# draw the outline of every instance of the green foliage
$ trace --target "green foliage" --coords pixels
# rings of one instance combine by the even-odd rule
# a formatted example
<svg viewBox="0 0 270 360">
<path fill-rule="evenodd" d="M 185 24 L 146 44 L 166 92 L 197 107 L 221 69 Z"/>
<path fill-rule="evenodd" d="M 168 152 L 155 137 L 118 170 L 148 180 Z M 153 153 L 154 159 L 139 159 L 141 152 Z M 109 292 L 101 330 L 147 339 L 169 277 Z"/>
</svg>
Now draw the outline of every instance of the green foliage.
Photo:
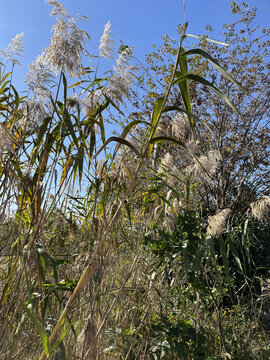
<svg viewBox="0 0 270 360">
<path fill-rule="evenodd" d="M 160 359 L 168 357 L 178 359 L 198 359 L 205 358 L 209 352 L 209 348 L 207 345 L 207 337 L 204 333 L 203 329 L 199 329 L 194 326 L 191 321 L 189 321 L 178 319 L 177 312 L 176 310 L 167 317 L 157 315 L 153 315 L 151 328 L 150 332 L 152 337 L 154 340 L 149 352 L 152 359 Z"/>
<path fill-rule="evenodd" d="M 160 259 L 160 266 L 166 261 L 174 258 L 178 255 L 186 262 L 191 263 L 198 251 L 199 245 L 203 240 L 205 236 L 205 229 L 202 229 L 201 224 L 201 218 L 196 214 L 194 210 L 189 210 L 178 215 L 175 224 L 175 230 L 171 233 L 165 228 L 161 228 L 157 225 L 154 226 L 153 233 L 146 234 L 143 239 L 143 243 L 145 246 L 149 246 L 150 250 Z"/>
</svg>

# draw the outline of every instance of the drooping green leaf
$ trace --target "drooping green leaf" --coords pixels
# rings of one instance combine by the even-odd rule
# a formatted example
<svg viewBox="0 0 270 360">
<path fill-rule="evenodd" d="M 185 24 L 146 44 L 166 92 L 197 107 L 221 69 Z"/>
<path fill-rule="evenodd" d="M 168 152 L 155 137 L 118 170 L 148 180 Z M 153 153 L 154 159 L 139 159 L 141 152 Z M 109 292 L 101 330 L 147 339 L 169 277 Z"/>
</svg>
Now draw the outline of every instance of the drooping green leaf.
<svg viewBox="0 0 270 360">
<path fill-rule="evenodd" d="M 73 140 L 77 147 L 78 148 L 79 146 L 78 141 L 76 135 L 75 129 L 73 125 L 71 120 L 70 115 L 66 109 L 64 111 L 64 116 L 63 121 L 64 119 L 64 124 L 66 125 L 68 129 L 70 134 L 71 134 Z"/>
<path fill-rule="evenodd" d="M 145 124 L 149 126 L 151 126 L 152 125 L 148 122 L 141 120 L 135 120 L 131 122 L 124 128 L 124 129 L 120 137 L 120 138 L 125 139 L 125 137 L 129 134 L 130 130 L 136 126 L 136 125 L 141 124 Z M 121 145 L 120 143 L 118 144 L 117 144 L 115 148 L 114 155 L 115 156 Z"/>
<path fill-rule="evenodd" d="M 72 327 L 72 323 L 71 321 L 67 327 L 66 325 L 59 337 L 52 348 L 51 354 L 52 353 L 60 346 L 63 341 L 64 338 L 68 333 Z M 61 356 L 61 360 L 63 359 L 64 360 L 65 358 L 65 349 L 62 343 L 62 348 L 60 349 L 60 353 L 59 355 Z"/>
<path fill-rule="evenodd" d="M 24 308 L 27 314 L 30 318 L 36 327 L 38 331 L 39 335 L 41 339 L 42 345 L 45 353 L 48 358 L 51 352 L 51 349 L 48 336 L 42 326 L 42 325 L 38 319 L 30 309 L 29 310 L 25 304 L 24 307 Z"/>
<path fill-rule="evenodd" d="M 185 148 L 186 148 L 186 147 L 185 143 L 181 141 L 171 137 L 163 136 L 159 136 L 161 137 L 155 137 L 150 140 L 150 144 L 151 144 L 167 141 L 172 142 Z"/>
<path fill-rule="evenodd" d="M 190 55 L 200 55 L 202 56 L 210 62 L 213 67 L 214 67 L 227 79 L 234 84 L 239 88 L 244 91 L 246 91 L 244 89 L 239 82 L 238 82 L 222 67 L 220 65 L 216 59 L 215 59 L 205 51 L 202 49 L 196 48 L 198 49 L 192 49 L 187 51 L 182 54 L 183 57 L 187 57 Z"/>
<path fill-rule="evenodd" d="M 151 151 L 152 153 L 153 144 L 151 141 L 154 136 L 156 135 L 158 124 L 162 111 L 164 104 L 164 97 L 160 97 L 155 101 L 154 108 L 152 113 L 151 126 L 150 137 L 149 135 L 150 142 L 148 150 L 148 156 L 150 159 Z"/>
<path fill-rule="evenodd" d="M 96 137 L 94 129 L 92 128 L 90 140 L 90 158 L 92 159 L 93 154 L 96 142 Z"/>
<path fill-rule="evenodd" d="M 243 275 L 245 275 L 243 269 L 241 261 L 237 251 L 236 248 L 230 238 L 229 240 L 229 247 L 232 254 L 240 271 Z"/>
<path fill-rule="evenodd" d="M 186 111 L 188 112 L 188 116 L 191 129 L 193 133 L 194 138 L 195 137 L 194 126 L 194 121 L 192 116 L 190 115 L 192 111 L 189 90 L 189 85 L 188 78 L 185 78 L 185 80 L 178 83 Z M 178 78 L 180 74 L 184 75 L 188 74 L 188 68 L 187 57 L 182 55 L 185 51 L 184 48 L 181 48 L 179 57 L 178 62 L 181 71 L 176 71 L 176 75 Z"/>
<path fill-rule="evenodd" d="M 178 76 L 174 82 L 172 83 L 181 83 L 182 81 L 186 81 L 186 78 L 188 78 L 201 84 L 205 86 L 214 92 L 226 103 L 240 116 L 242 116 L 241 115 L 232 102 L 218 89 L 210 82 L 202 77 L 198 75 L 192 74 L 188 74 L 184 75 L 179 72 L 178 71 Z"/>
<path fill-rule="evenodd" d="M 104 149 L 109 143 L 113 141 L 117 142 L 121 144 L 127 145 L 138 157 L 140 157 L 140 153 L 139 152 L 136 148 L 135 146 L 125 139 L 123 139 L 120 137 L 110 137 L 110 138 L 105 141 L 105 142 L 101 147 L 96 153 L 93 158 L 96 158 Z"/>
<path fill-rule="evenodd" d="M 16 110 L 18 109 L 20 102 L 20 98 L 18 93 L 13 85 L 10 85 L 14 93 L 15 97 L 15 98 L 14 102 L 16 106 Z"/>
<path fill-rule="evenodd" d="M 47 129 L 48 129 L 48 125 L 51 119 L 51 117 L 46 117 L 42 122 L 41 126 L 39 128 L 38 136 L 36 142 L 36 147 L 40 147 L 39 146 L 43 140 L 45 134 Z"/>
<path fill-rule="evenodd" d="M 99 118 L 99 122 L 100 128 L 101 138 L 103 142 L 104 144 L 106 139 L 105 134 L 105 129 L 104 122 L 102 114 L 100 114 Z"/>
<path fill-rule="evenodd" d="M 202 263 L 202 259 L 205 252 L 205 248 L 204 243 L 201 243 L 197 252 L 196 258 L 195 261 L 193 265 L 193 270 L 196 275 L 197 277 L 201 268 Z"/>
<path fill-rule="evenodd" d="M 245 223 L 244 224 L 244 230 L 242 236 L 242 244 L 244 248 L 249 265 L 251 260 L 250 253 L 250 242 L 248 230 L 249 219 L 246 219 Z"/>
<path fill-rule="evenodd" d="M 229 279 L 229 261 L 226 250 L 225 244 L 223 239 L 222 236 L 219 236 L 219 243 L 222 259 L 226 275 Z"/>
</svg>

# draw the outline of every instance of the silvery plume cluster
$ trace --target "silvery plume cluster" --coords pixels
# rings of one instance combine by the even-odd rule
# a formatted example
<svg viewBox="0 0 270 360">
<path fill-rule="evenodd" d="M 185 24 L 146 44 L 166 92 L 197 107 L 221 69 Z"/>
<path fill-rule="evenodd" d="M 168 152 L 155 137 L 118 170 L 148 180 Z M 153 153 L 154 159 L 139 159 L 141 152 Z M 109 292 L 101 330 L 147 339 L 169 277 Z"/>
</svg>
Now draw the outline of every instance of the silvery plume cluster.
<svg viewBox="0 0 270 360">
<path fill-rule="evenodd" d="M 60 71 L 67 73 L 71 76 L 78 76 L 84 73 L 84 69 L 82 63 L 82 55 L 89 55 L 85 49 L 86 42 L 90 39 L 89 34 L 85 31 L 78 28 L 76 21 L 79 19 L 88 19 L 84 16 L 71 17 L 61 3 L 57 1 L 48 0 L 46 4 L 52 5 L 53 9 L 50 14 L 52 16 L 57 16 L 57 21 L 52 28 L 53 34 L 48 48 L 43 51 L 44 62 L 48 64 L 51 69 L 57 74 Z"/>
<path fill-rule="evenodd" d="M 220 151 L 211 148 L 207 151 L 202 154 L 200 149 L 199 142 L 195 140 L 192 134 L 187 114 L 177 114 L 174 118 L 172 124 L 172 134 L 179 140 L 185 143 L 185 155 L 187 159 L 192 162 L 185 169 L 185 173 L 190 176 L 196 181 L 210 184 L 215 178 L 219 165 L 222 160 L 222 156 Z"/>
<path fill-rule="evenodd" d="M 24 50 L 24 40 L 23 42 L 24 37 L 24 33 L 20 33 L 22 34 L 17 34 L 12 40 L 12 41 L 4 51 L 0 50 L 0 56 L 4 57 L 8 61 L 10 61 L 13 65 L 18 64 L 16 65 L 20 65 L 18 58 L 23 56 L 22 54 Z"/>
<path fill-rule="evenodd" d="M 223 160 L 222 155 L 219 150 L 210 149 L 203 154 L 198 142 L 194 141 L 190 127 L 188 116 L 182 113 L 177 113 L 172 120 L 171 130 L 172 134 L 176 139 L 181 141 L 184 145 L 182 149 L 178 149 L 178 153 L 177 157 L 173 156 L 170 152 L 166 152 L 161 159 L 160 164 L 158 169 L 158 173 L 166 176 L 167 185 L 172 188 L 176 188 L 180 186 L 185 176 L 192 181 L 198 182 L 208 186 L 215 185 L 218 180 L 218 172 L 220 164 Z M 216 211 L 214 215 L 208 217 L 207 236 L 218 236 L 230 230 L 230 219 L 233 215 L 233 210 L 229 208 L 224 208 Z M 249 205 L 249 210 L 253 218 L 261 222 L 265 222 L 269 218 L 270 210 L 270 196 L 264 196 Z M 169 231 L 172 231 L 173 216 L 172 212 L 168 211 L 165 214 L 165 225 Z M 181 166 L 178 165 L 180 160 Z M 176 211 L 179 211 L 178 206 Z"/>
<path fill-rule="evenodd" d="M 27 101 L 22 110 L 22 115 L 21 124 L 27 124 L 28 128 L 36 128 L 45 117 L 49 116 L 52 112 L 52 108 L 48 99 L 52 94 L 50 90 L 52 86 L 56 84 L 56 77 L 60 72 L 68 75 L 72 77 L 85 75 L 82 60 L 84 55 L 90 57 L 85 48 L 86 43 L 90 38 L 87 32 L 78 28 L 77 24 L 77 20 L 84 20 L 88 18 L 81 16 L 71 17 L 67 12 L 63 5 L 58 1 L 47 0 L 47 4 L 54 6 L 50 14 L 57 17 L 57 21 L 52 28 L 53 34 L 50 41 L 50 45 L 33 61 L 26 76 L 26 82 L 32 94 L 32 98 Z M 91 89 L 83 100 L 80 94 L 73 93 L 67 100 L 67 104 L 70 109 L 79 109 L 82 107 L 86 114 L 91 113 L 94 108 L 108 98 L 119 104 L 123 102 L 123 98 L 130 96 L 130 91 L 135 73 L 136 67 L 130 64 L 132 57 L 132 48 L 126 46 L 116 61 L 111 75 L 108 79 L 106 86 L 102 86 L 97 89 Z M 105 26 L 103 35 L 100 38 L 99 51 L 100 56 L 112 60 L 115 52 L 114 47 L 115 42 L 112 39 L 111 25 L 109 21 Z"/>
<path fill-rule="evenodd" d="M 228 222 L 229 218 L 232 213 L 232 209 L 227 208 L 217 212 L 215 215 L 208 217 L 208 223 L 207 234 L 210 236 L 217 236 L 227 231 L 228 229 Z M 250 203 L 249 207 L 250 207 L 252 217 L 256 219 L 261 222 L 265 222 L 269 219 L 270 211 L 270 196 L 264 196 L 254 202 Z"/>
<path fill-rule="evenodd" d="M 182 201 L 175 198 L 173 200 L 173 194 L 172 190 L 169 190 L 166 196 L 165 214 L 163 224 L 167 229 L 170 233 L 171 233 L 175 231 L 175 221 L 178 215 L 182 209 Z"/>
<path fill-rule="evenodd" d="M 35 130 L 41 124 L 42 120 L 48 116 L 52 113 L 52 109 L 51 102 L 46 101 L 52 93 L 51 93 L 50 89 L 53 84 L 55 84 L 55 77 L 44 58 L 44 54 L 40 54 L 29 66 L 29 70 L 25 76 L 28 87 L 32 94 L 32 98 L 28 98 L 28 100 L 23 104 L 22 109 L 22 116 L 20 122 L 21 126 L 27 126 L 27 128 L 31 130 Z"/>
<path fill-rule="evenodd" d="M 251 212 L 252 216 L 258 220 L 262 222 L 266 221 L 269 217 L 270 213 L 270 197 L 268 196 L 263 196 L 262 198 L 257 200 L 258 201 L 253 202 L 250 204 Z"/>
<path fill-rule="evenodd" d="M 118 104 L 123 103 L 124 98 L 129 98 L 131 94 L 131 89 L 133 81 L 137 67 L 132 65 L 131 66 L 132 55 L 133 51 L 131 47 L 126 47 L 119 55 L 118 59 L 116 61 L 116 65 L 113 66 L 113 71 L 107 82 L 106 86 L 101 89 L 97 89 L 96 91 L 92 91 L 83 101 L 84 111 L 87 113 L 91 112 L 96 106 L 106 98 L 110 99 Z M 101 44 L 99 48 L 101 56 L 107 58 L 113 54 L 112 49 L 110 46 L 111 43 L 106 35 L 105 40 L 103 35 L 101 39 Z M 107 30 L 105 27 L 105 33 Z"/>
<path fill-rule="evenodd" d="M 124 97 L 128 98 L 130 95 L 130 91 L 137 68 L 131 64 L 132 57 L 133 51 L 131 47 L 125 46 L 119 54 L 119 56 L 113 68 L 113 73 L 109 80 L 108 84 L 105 90 L 105 95 L 112 99 L 118 103 L 122 102 Z M 104 32 L 100 40 L 99 51 L 100 56 L 109 59 L 113 59 L 114 51 L 114 42 L 111 37 L 111 26 L 110 21 L 105 25 Z"/>
<path fill-rule="evenodd" d="M 26 82 L 33 94 L 33 99 L 36 101 L 44 101 L 50 93 L 49 88 L 55 81 L 55 76 L 60 72 L 67 73 L 71 76 L 78 76 L 83 74 L 82 55 L 88 54 L 85 48 L 86 41 L 90 39 L 89 35 L 83 30 L 79 29 L 76 23 L 77 20 L 87 18 L 81 16 L 71 17 L 61 3 L 57 1 L 48 0 L 47 4 L 52 5 L 53 9 L 50 14 L 52 16 L 57 16 L 57 21 L 52 28 L 53 34 L 51 38 L 50 45 L 42 50 L 42 52 L 32 63 L 29 67 L 29 71 L 26 75 Z"/>
<path fill-rule="evenodd" d="M 211 148 L 202 150 L 199 141 L 194 138 L 188 117 L 185 113 L 177 112 L 171 122 L 171 132 L 172 136 L 181 142 L 182 146 L 178 148 L 177 155 L 172 154 L 168 152 L 162 157 L 158 171 L 160 173 L 167 173 L 169 184 L 172 186 L 179 184 L 179 180 L 184 180 L 184 178 L 188 177 L 193 181 L 209 185 L 216 181 L 216 175 L 222 160 L 222 155 L 219 150 Z M 162 128 L 162 118 L 161 121 L 161 128 L 157 130 L 159 136 L 167 135 Z M 168 132 L 168 126 L 167 124 L 165 131 Z"/>
<path fill-rule="evenodd" d="M 37 128 L 45 117 L 49 116 L 53 113 L 50 98 L 53 94 L 51 90 L 52 86 L 56 85 L 56 76 L 60 73 L 74 77 L 80 77 L 86 74 L 82 63 L 84 55 L 90 57 L 85 47 L 90 38 L 89 33 L 77 27 L 77 20 L 85 20 L 89 18 L 78 15 L 72 18 L 67 12 L 62 3 L 58 1 L 48 0 L 45 2 L 53 7 L 50 16 L 56 16 L 57 21 L 52 28 L 53 35 L 51 37 L 49 46 L 43 49 L 41 54 L 31 64 L 25 77 L 28 87 L 30 96 L 21 109 L 21 118 L 17 125 L 33 130 Z M 127 46 L 120 52 L 106 85 L 96 89 L 91 89 L 85 99 L 81 99 L 81 94 L 74 94 L 68 98 L 67 105 L 72 109 L 78 109 L 82 107 L 87 114 L 99 104 L 108 98 L 117 103 L 123 103 L 123 98 L 129 98 L 134 76 L 135 76 L 136 67 L 131 65 L 132 55 L 132 48 Z M 100 57 L 113 60 L 115 52 L 114 47 L 115 42 L 112 39 L 111 25 L 109 20 L 104 29 L 104 32 L 100 39 L 99 50 Z M 17 57 L 22 57 L 24 33 L 20 33 L 14 38 L 8 48 L 0 52 L 0 56 L 4 57 L 14 65 L 20 63 Z"/>
<path fill-rule="evenodd" d="M 173 156 L 168 152 L 166 152 L 166 154 L 161 158 L 160 165 L 158 169 L 158 173 L 161 174 L 165 174 L 167 179 L 167 182 L 169 186 L 173 187 L 177 186 L 179 178 L 181 177 L 179 170 L 175 164 Z"/>
<path fill-rule="evenodd" d="M 7 61 L 12 63 L 12 66 L 16 65 L 20 65 L 18 58 L 23 56 L 24 46 L 24 33 L 20 33 L 22 34 L 17 34 L 12 40 L 11 42 L 5 50 L 0 50 L 0 56 L 6 59 Z M 3 124 L 0 124 L 0 156 L 5 150 L 9 150 L 10 152 L 14 152 L 13 140 L 12 135 L 11 129 L 7 129 Z"/>
<path fill-rule="evenodd" d="M 44 118 L 44 109 L 46 100 L 51 93 L 49 89 L 55 82 L 55 76 L 60 72 L 67 73 L 71 76 L 78 76 L 83 74 L 82 56 L 87 53 L 85 49 L 86 41 L 90 39 L 89 35 L 83 30 L 79 29 L 76 23 L 77 19 L 86 19 L 81 16 L 71 17 L 61 3 L 57 1 L 48 0 L 47 4 L 54 6 L 50 14 L 52 16 L 57 16 L 57 21 L 52 28 L 53 34 L 51 38 L 50 45 L 42 51 L 42 52 L 29 67 L 29 71 L 26 75 L 26 79 L 29 89 L 33 93 L 33 97 L 28 103 L 28 108 L 33 110 L 43 109 L 43 113 L 38 114 L 36 110 L 36 120 Z M 45 113 L 49 114 L 51 109 L 46 109 Z"/>
<path fill-rule="evenodd" d="M 132 47 L 125 46 L 120 52 L 112 71 L 111 75 L 108 79 L 106 86 L 97 89 L 88 94 L 86 98 L 82 100 L 83 109 L 86 114 L 91 113 L 95 107 L 107 98 L 110 99 L 118 104 L 123 103 L 124 98 L 129 98 L 131 94 L 131 89 L 137 68 L 136 66 L 132 65 L 133 51 Z M 114 47 L 115 43 L 112 39 L 111 23 L 108 21 L 104 28 L 104 32 L 100 39 L 99 46 L 99 54 L 102 58 L 113 60 L 114 58 L 115 51 Z"/>
<path fill-rule="evenodd" d="M 81 16 L 71 17 L 61 3 L 57 1 L 48 0 L 47 4 L 52 5 L 53 9 L 50 14 L 52 16 L 57 16 L 57 21 L 52 28 L 53 34 L 51 38 L 50 44 L 47 48 L 43 49 L 41 54 L 35 59 L 29 67 L 29 71 L 26 75 L 26 82 L 30 91 L 32 92 L 32 98 L 25 103 L 22 110 L 22 123 L 27 123 L 28 128 L 36 128 L 46 116 L 50 116 L 52 112 L 52 108 L 48 99 L 51 94 L 50 88 L 55 84 L 55 77 L 60 71 L 71 76 L 78 76 L 84 73 L 82 62 L 82 56 L 87 53 L 85 49 L 86 41 L 90 39 L 89 35 L 83 30 L 79 29 L 76 23 L 77 19 L 86 19 Z"/>
<path fill-rule="evenodd" d="M 116 62 L 116 66 L 113 67 L 114 72 L 113 76 L 111 76 L 109 81 L 108 86 L 105 90 L 108 97 L 114 99 L 118 103 L 122 103 L 124 97 L 128 98 L 130 95 L 131 87 L 133 83 L 133 79 L 135 75 L 136 66 L 130 65 L 133 51 L 131 47 L 127 47 L 120 53 Z"/>
<path fill-rule="evenodd" d="M 105 25 L 104 32 L 101 38 L 100 39 L 99 50 L 99 54 L 103 57 L 109 59 L 113 59 L 114 53 L 114 46 L 115 42 L 112 39 L 111 24 L 109 20 L 108 23 Z"/>
<path fill-rule="evenodd" d="M 227 208 L 217 212 L 215 215 L 211 216 L 208 218 L 208 222 L 207 235 L 212 236 L 216 236 L 221 234 L 227 230 L 228 223 L 227 223 L 230 213 L 231 215 L 231 210 Z"/>
<path fill-rule="evenodd" d="M 7 150 L 11 152 L 12 153 L 14 153 L 14 149 L 13 142 L 12 134 L 9 129 L 7 129 L 1 122 L 0 125 L 0 157 L 4 151 Z"/>
</svg>

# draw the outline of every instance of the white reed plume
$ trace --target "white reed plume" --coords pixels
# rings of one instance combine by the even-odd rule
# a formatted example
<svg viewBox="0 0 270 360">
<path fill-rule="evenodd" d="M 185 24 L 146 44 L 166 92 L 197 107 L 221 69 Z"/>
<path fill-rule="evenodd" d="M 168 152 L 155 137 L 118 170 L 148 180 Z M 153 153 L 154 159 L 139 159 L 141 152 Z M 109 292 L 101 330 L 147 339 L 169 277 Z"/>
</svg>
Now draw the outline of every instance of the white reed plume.
<svg viewBox="0 0 270 360">
<path fill-rule="evenodd" d="M 4 51 L 0 51 L 0 55 L 4 57 L 9 61 L 11 61 L 14 65 L 16 64 L 21 65 L 19 61 L 16 57 L 23 57 L 22 52 L 23 54 L 24 48 L 24 40 L 23 42 L 24 37 L 24 33 L 20 33 L 22 34 L 17 34 L 12 40 L 12 41 Z"/>
<path fill-rule="evenodd" d="M 102 103 L 103 97 L 102 90 L 100 89 L 95 90 L 97 91 L 92 91 L 91 93 L 82 100 L 83 112 L 84 110 L 85 114 L 91 114 L 93 110 L 97 107 L 98 104 Z"/>
<path fill-rule="evenodd" d="M 85 48 L 86 41 L 90 39 L 90 37 L 87 32 L 78 28 L 76 22 L 78 18 L 83 19 L 87 17 L 77 16 L 74 18 L 68 15 L 61 2 L 48 0 L 47 3 L 54 6 L 54 8 L 50 15 L 53 16 L 57 15 L 57 23 L 52 27 L 53 35 L 49 47 L 44 50 L 44 59 L 51 69 L 54 69 L 56 75 L 60 71 L 69 73 L 70 76 L 76 76 L 81 75 L 84 71 L 82 64 L 82 54 L 88 54 Z"/>
<path fill-rule="evenodd" d="M 104 32 L 101 38 L 100 39 L 99 50 L 99 54 L 103 57 L 109 59 L 113 59 L 114 51 L 114 46 L 115 42 L 112 40 L 111 27 L 110 21 L 107 21 L 109 22 L 105 25 Z"/>
<path fill-rule="evenodd" d="M 208 218 L 208 222 L 207 235 L 212 236 L 216 236 L 222 234 L 227 228 L 227 220 L 231 212 L 231 210 L 227 208 L 220 211 L 216 214 L 215 215 Z"/>
<path fill-rule="evenodd" d="M 63 4 L 58 1 L 48 0 L 46 3 L 53 6 L 53 10 L 51 11 L 50 16 L 60 15 L 61 16 L 65 17 L 67 16 L 67 12 L 63 5 Z"/>
<path fill-rule="evenodd" d="M 187 169 L 191 175 L 193 172 L 193 174 L 196 179 L 201 181 L 204 182 L 208 182 L 213 179 L 216 174 L 219 164 L 222 159 L 222 156 L 220 152 L 215 150 L 210 150 L 206 155 L 198 156 L 200 157 L 195 156 L 193 157 L 194 163 L 194 165 L 187 167 L 186 171 Z M 192 153 L 190 150 L 190 155 L 192 155 Z M 189 145 L 188 148 L 189 150 Z"/>
<path fill-rule="evenodd" d="M 163 226 L 166 227 L 167 230 L 171 233 L 173 233 L 175 230 L 175 224 L 173 220 L 167 215 L 164 216 Z"/>
<path fill-rule="evenodd" d="M 111 77 L 108 83 L 108 87 L 104 91 L 105 95 L 112 99 L 118 103 L 122 103 L 124 97 L 128 98 L 130 96 L 130 92 L 137 67 L 130 64 L 132 57 L 132 48 L 126 47 L 120 54 L 116 62 L 116 66 L 113 67 L 115 74 L 111 76 Z"/>
<path fill-rule="evenodd" d="M 67 98 L 67 106 L 73 109 L 76 108 L 78 112 L 81 109 L 82 101 L 79 95 L 75 93 L 74 94 Z"/>
<path fill-rule="evenodd" d="M 175 198 L 172 203 L 172 206 L 171 206 L 166 203 L 165 208 L 165 214 L 169 216 L 174 219 L 175 219 L 178 214 L 180 213 L 182 204 L 179 200 Z M 170 200 L 168 199 L 167 199 L 168 201 Z"/>
<path fill-rule="evenodd" d="M 170 233 L 174 232 L 175 228 L 175 221 L 182 208 L 182 202 L 175 198 L 172 203 L 172 207 L 167 204 L 165 206 L 165 213 L 164 217 L 163 226 L 165 226 Z M 171 189 L 167 194 L 166 200 L 170 201 L 170 196 L 172 192 Z"/>
<path fill-rule="evenodd" d="M 6 149 L 11 152 L 14 153 L 14 148 L 12 134 L 11 134 L 9 129 L 5 127 L 1 122 L 0 125 L 0 156 Z"/>
<path fill-rule="evenodd" d="M 186 144 L 185 144 L 188 151 L 188 158 L 190 159 L 191 154 L 197 157 L 199 157 L 201 154 L 201 150 L 199 141 L 197 140 L 194 141 L 194 139 L 192 136 L 187 142 Z M 192 159 L 194 160 L 193 157 Z"/>
<path fill-rule="evenodd" d="M 167 152 L 161 160 L 161 163 L 158 169 L 158 173 L 161 174 L 166 174 L 167 181 L 168 185 L 174 187 L 178 185 L 180 174 L 177 168 L 174 164 L 174 160 L 173 156 L 169 153 Z"/>
<path fill-rule="evenodd" d="M 186 139 L 188 138 L 191 132 L 190 129 L 191 131 L 189 120 L 187 114 L 183 113 L 177 113 L 174 117 L 172 123 L 172 135 L 181 140 Z"/>
<path fill-rule="evenodd" d="M 179 215 L 180 210 L 181 212 L 182 205 L 182 201 L 175 198 L 173 202 L 173 207 L 177 215 L 178 213 Z"/>
<path fill-rule="evenodd" d="M 199 161 L 202 166 L 206 171 L 206 172 L 212 176 L 216 173 L 219 163 L 222 158 L 221 153 L 218 151 L 214 150 L 210 150 L 207 154 L 206 156 L 201 156 L 199 159 Z M 197 164 L 198 170 L 200 166 Z"/>
<path fill-rule="evenodd" d="M 31 65 L 29 65 L 29 70 L 25 76 L 29 89 L 31 90 L 36 98 L 46 98 L 50 93 L 49 87 L 54 83 L 55 78 L 53 74 L 50 70 L 47 64 L 45 63 L 43 54 L 41 54 L 33 61 Z"/>
<path fill-rule="evenodd" d="M 130 67 L 130 63 L 132 59 L 133 55 L 133 52 L 132 47 L 130 47 L 126 46 L 120 53 L 118 58 L 116 62 L 116 66 L 114 66 L 114 70 L 117 74 L 121 74 L 125 71 L 127 67 Z"/>
<path fill-rule="evenodd" d="M 262 222 L 266 220 L 268 217 L 270 213 L 270 197 L 268 196 L 263 196 L 262 198 L 250 204 L 252 216 Z"/>
<path fill-rule="evenodd" d="M 134 159 L 134 154 L 130 149 L 126 147 L 122 147 L 121 149 L 121 153 L 119 155 L 116 160 L 115 169 L 114 167 L 113 172 L 115 175 L 119 184 L 121 185 L 134 178 L 135 173 L 136 169 L 136 159 Z"/>
<path fill-rule="evenodd" d="M 21 125 L 22 126 L 26 126 L 27 130 L 34 131 L 38 130 L 38 129 L 42 122 L 45 118 L 51 116 L 52 110 L 50 103 L 45 104 L 45 99 L 35 100 L 37 99 L 29 99 L 24 103 L 22 107 L 22 116 L 20 121 Z"/>
<path fill-rule="evenodd" d="M 162 169 L 164 170 L 164 167 L 169 169 L 172 169 L 174 165 L 174 161 L 172 156 L 168 151 L 161 160 L 161 164 L 163 167 Z"/>
</svg>

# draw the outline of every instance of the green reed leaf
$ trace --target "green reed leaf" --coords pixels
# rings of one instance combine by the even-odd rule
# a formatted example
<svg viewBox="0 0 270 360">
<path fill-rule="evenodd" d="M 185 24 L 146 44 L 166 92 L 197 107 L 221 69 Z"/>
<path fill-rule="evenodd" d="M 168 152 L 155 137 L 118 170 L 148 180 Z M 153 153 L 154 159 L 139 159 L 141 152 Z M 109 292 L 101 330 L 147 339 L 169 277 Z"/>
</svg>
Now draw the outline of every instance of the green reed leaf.
<svg viewBox="0 0 270 360">
<path fill-rule="evenodd" d="M 51 352 L 51 349 L 48 336 L 42 326 L 42 325 L 38 319 L 30 309 L 25 305 L 24 304 L 24 308 L 27 314 L 32 321 L 36 327 L 40 336 L 43 348 L 45 353 L 48 358 Z"/>
</svg>

